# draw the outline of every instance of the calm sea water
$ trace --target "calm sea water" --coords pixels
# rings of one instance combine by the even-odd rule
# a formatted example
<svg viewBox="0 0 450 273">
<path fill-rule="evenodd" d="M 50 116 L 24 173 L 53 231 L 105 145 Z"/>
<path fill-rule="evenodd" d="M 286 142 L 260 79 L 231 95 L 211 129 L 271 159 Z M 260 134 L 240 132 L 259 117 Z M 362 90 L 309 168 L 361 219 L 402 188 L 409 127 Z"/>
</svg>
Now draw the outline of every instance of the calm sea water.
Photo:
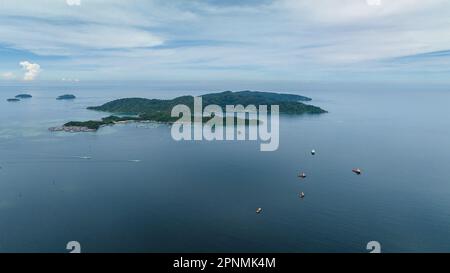
<svg viewBox="0 0 450 273">
<path fill-rule="evenodd" d="M 383 252 L 450 252 L 450 107 L 450 89 L 445 87 L 370 85 L 274 85 L 229 84 L 196 85 L 144 84 L 41 84 L 32 85 L 2 84 L 0 91 L 0 252 L 66 252 L 66 243 L 73 240 L 80 241 L 83 252 L 366 252 L 366 243 L 373 240 L 380 241 Z M 313 97 L 312 103 L 331 112 L 325 115 L 281 118 L 280 150 L 273 152 L 259 152 L 259 142 L 174 142 L 168 126 L 128 124 L 102 128 L 98 133 L 51 133 L 46 128 L 72 120 L 99 118 L 107 114 L 85 110 L 87 106 L 98 105 L 116 98 L 127 97 L 170 98 L 186 94 L 198 94 L 229 89 L 247 89 L 296 93 Z M 16 103 L 8 103 L 5 99 L 24 92 L 32 94 L 34 98 Z M 56 101 L 55 96 L 73 92 L 78 98 L 74 101 Z M 300 170 L 309 174 L 306 180 L 300 181 L 296 176 Z M 355 166 L 364 170 L 361 176 L 354 175 L 351 171 Z M 297 196 L 302 190 L 307 196 L 302 200 Z M 259 216 L 254 212 L 259 206 L 264 210 Z M 309 155 L 312 148 L 317 150 L 316 156 Z M 89 155 L 92 160 L 80 159 Z"/>
</svg>

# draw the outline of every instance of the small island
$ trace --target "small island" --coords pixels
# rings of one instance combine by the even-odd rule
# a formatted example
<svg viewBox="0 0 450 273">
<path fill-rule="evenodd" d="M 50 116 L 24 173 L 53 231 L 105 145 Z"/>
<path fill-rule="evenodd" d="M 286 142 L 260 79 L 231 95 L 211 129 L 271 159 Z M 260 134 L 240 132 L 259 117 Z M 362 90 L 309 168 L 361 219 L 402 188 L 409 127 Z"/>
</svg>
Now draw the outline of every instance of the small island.
<svg viewBox="0 0 450 273">
<path fill-rule="evenodd" d="M 32 98 L 32 95 L 28 94 L 18 94 L 20 95 L 16 95 L 15 98 L 20 99 L 25 99 Z"/>
<path fill-rule="evenodd" d="M 72 100 L 76 98 L 76 96 L 71 94 L 67 94 L 59 96 L 55 99 L 60 100 Z"/>
<path fill-rule="evenodd" d="M 72 121 L 65 124 L 61 127 L 53 127 L 48 130 L 52 131 L 56 131 L 77 132 L 90 132 L 98 130 L 102 126 L 107 125 L 111 125 L 119 123 L 126 123 L 130 122 L 143 121 L 143 119 L 139 117 L 126 117 L 111 116 L 100 119 L 102 120 L 96 121 L 93 120 L 80 122 L 76 121 Z"/>
<path fill-rule="evenodd" d="M 10 98 L 6 100 L 9 102 L 18 102 L 21 100 L 17 98 Z"/>
<path fill-rule="evenodd" d="M 173 107 L 180 104 L 186 105 L 193 110 L 194 96 L 182 96 L 169 100 L 137 98 L 128 98 L 115 100 L 104 104 L 100 106 L 89 107 L 86 109 L 112 113 L 116 114 L 98 120 L 80 121 L 72 121 L 65 124 L 62 127 L 50 128 L 51 131 L 71 131 L 81 132 L 98 130 L 101 126 L 110 125 L 118 123 L 137 122 L 149 122 L 172 123 L 178 120 L 180 117 L 172 117 L 171 112 Z M 228 105 L 242 105 L 245 107 L 249 105 L 268 105 L 268 111 L 270 111 L 270 105 L 279 105 L 280 114 L 292 115 L 313 114 L 322 114 L 328 112 L 318 107 L 302 103 L 312 99 L 299 95 L 252 91 L 240 91 L 238 92 L 226 91 L 219 93 L 214 93 L 202 95 L 203 105 L 209 105 L 214 104 L 219 106 L 223 109 Z M 244 123 L 247 124 L 251 121 L 246 118 Z M 204 122 L 211 118 L 203 118 Z M 239 118 L 235 117 L 235 121 Z"/>
</svg>

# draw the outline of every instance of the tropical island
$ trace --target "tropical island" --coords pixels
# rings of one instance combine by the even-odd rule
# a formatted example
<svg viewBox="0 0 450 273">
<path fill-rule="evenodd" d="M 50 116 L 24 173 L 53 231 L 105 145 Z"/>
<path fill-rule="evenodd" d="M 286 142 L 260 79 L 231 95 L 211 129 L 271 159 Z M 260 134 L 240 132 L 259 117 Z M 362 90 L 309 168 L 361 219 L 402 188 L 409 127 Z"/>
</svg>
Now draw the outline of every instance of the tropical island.
<svg viewBox="0 0 450 273">
<path fill-rule="evenodd" d="M 7 101 L 10 102 L 18 102 L 21 100 L 17 98 L 8 98 Z"/>
<path fill-rule="evenodd" d="M 28 94 L 19 94 L 14 97 L 18 99 L 23 99 L 32 98 L 32 95 Z"/>
<path fill-rule="evenodd" d="M 59 96 L 55 99 L 60 100 L 72 100 L 76 98 L 76 96 L 71 94 L 67 94 Z"/>
<path fill-rule="evenodd" d="M 49 128 L 53 131 L 68 131 L 73 132 L 98 130 L 101 126 L 119 123 L 134 122 L 149 122 L 172 123 L 178 120 L 180 117 L 172 117 L 171 112 L 174 106 L 182 104 L 194 109 L 194 96 L 182 96 L 169 100 L 137 98 L 127 98 L 115 100 L 104 104 L 100 106 L 89 107 L 86 109 L 112 113 L 115 114 L 98 120 L 80 121 L 72 121 L 65 124 L 61 127 Z M 299 95 L 252 91 L 240 91 L 238 92 L 226 91 L 225 92 L 202 95 L 203 105 L 217 105 L 224 109 L 228 105 L 241 105 L 245 107 L 249 105 L 268 105 L 268 111 L 270 111 L 270 105 L 279 105 L 280 114 L 292 115 L 313 114 L 322 114 L 328 112 L 318 107 L 302 103 L 312 99 Z M 246 118 L 244 123 L 248 124 L 250 120 Z M 204 122 L 211 118 L 203 118 Z"/>
</svg>

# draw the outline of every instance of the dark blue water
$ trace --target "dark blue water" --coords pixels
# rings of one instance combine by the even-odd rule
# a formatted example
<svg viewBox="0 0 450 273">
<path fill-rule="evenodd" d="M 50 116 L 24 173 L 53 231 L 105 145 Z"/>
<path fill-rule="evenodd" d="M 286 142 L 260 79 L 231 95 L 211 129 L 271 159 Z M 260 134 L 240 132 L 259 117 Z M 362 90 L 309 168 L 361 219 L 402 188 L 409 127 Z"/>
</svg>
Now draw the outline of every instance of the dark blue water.
<svg viewBox="0 0 450 273">
<path fill-rule="evenodd" d="M 380 85 L 277 85 L 258 86 L 233 84 L 228 88 L 221 84 L 204 85 L 101 84 L 81 84 L 68 86 L 42 83 L 38 85 L 0 85 L 0 234 L 0 252 L 65 252 L 66 242 L 74 240 L 79 241 L 84 252 L 364 252 L 368 241 L 379 241 L 384 252 L 450 252 L 450 107 L 450 90 L 442 87 L 416 87 Z M 98 105 L 115 98 L 126 97 L 170 98 L 186 94 L 196 94 L 227 89 L 253 89 L 290 92 L 310 96 L 315 104 L 331 112 L 321 116 L 282 117 L 281 122 L 280 148 L 275 152 L 259 152 L 259 142 L 176 142 L 172 140 L 169 126 L 128 124 L 102 128 L 98 133 L 51 133 L 46 128 L 72 120 L 99 118 L 107 114 L 85 110 L 87 106 Z M 24 92 L 32 94 L 34 98 L 16 103 L 8 103 L 5 99 Z M 78 98 L 74 101 L 56 101 L 55 96 L 73 92 Z M 305 171 L 309 176 L 302 182 L 296 176 L 299 171 Z M 351 171 L 355 166 L 364 170 L 361 176 L 354 175 Z M 297 196 L 302 190 L 307 196 L 302 200 Z M 264 210 L 259 216 L 254 212 L 259 206 Z M 312 148 L 317 150 L 316 156 L 309 155 Z M 80 159 L 89 155 L 92 160 Z"/>
</svg>

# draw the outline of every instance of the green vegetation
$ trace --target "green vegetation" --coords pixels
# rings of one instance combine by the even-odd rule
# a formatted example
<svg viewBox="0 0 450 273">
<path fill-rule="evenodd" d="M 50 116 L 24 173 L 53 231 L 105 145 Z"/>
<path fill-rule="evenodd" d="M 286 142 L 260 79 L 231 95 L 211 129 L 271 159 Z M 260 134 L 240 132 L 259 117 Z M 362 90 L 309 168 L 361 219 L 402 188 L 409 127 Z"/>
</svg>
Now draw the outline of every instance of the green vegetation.
<svg viewBox="0 0 450 273">
<path fill-rule="evenodd" d="M 165 123 L 172 123 L 179 119 L 178 117 L 168 117 L 164 115 L 157 115 L 151 116 L 127 117 L 107 116 L 109 117 L 102 118 L 102 120 L 92 120 L 80 122 L 78 121 L 72 121 L 67 123 L 62 126 L 67 127 L 83 127 L 94 130 L 98 130 L 102 126 L 111 125 L 122 122 L 145 121 L 149 121 Z M 212 118 L 210 117 L 203 117 L 201 122 L 207 122 Z M 236 124 L 243 119 L 241 119 L 234 117 L 234 124 Z M 245 119 L 244 122 L 247 126 L 251 120 Z M 226 122 L 225 117 L 223 121 L 224 125 Z M 260 122 L 258 119 L 257 123 L 259 124 Z"/>
<path fill-rule="evenodd" d="M 193 113 L 193 108 L 194 96 L 182 96 L 171 100 L 148 99 L 140 98 L 128 98 L 116 100 L 107 103 L 100 106 L 89 107 L 87 109 L 118 114 L 135 115 L 132 117 L 126 117 L 110 116 L 98 121 L 72 122 L 67 123 L 63 126 L 75 126 L 84 127 L 97 130 L 100 126 L 113 124 L 122 121 L 150 121 L 168 123 L 175 122 L 180 117 L 172 117 L 171 112 L 173 107 L 179 104 L 183 104 L 189 107 Z M 227 91 L 225 92 L 202 95 L 203 103 L 204 106 L 213 104 L 218 105 L 225 111 L 225 105 L 242 105 L 245 107 L 249 105 L 267 105 L 270 111 L 270 105 L 279 105 L 281 114 L 297 115 L 304 114 L 317 114 L 326 113 L 326 111 L 318 107 L 301 103 L 312 99 L 303 96 L 288 94 L 282 94 L 263 92 L 247 91 L 235 92 Z M 211 118 L 203 118 L 204 122 Z M 249 120 L 245 120 L 247 125 Z"/>
<path fill-rule="evenodd" d="M 58 100 L 71 100 L 76 98 L 77 97 L 71 94 L 64 94 L 66 95 L 62 95 L 56 98 Z"/>
<path fill-rule="evenodd" d="M 140 121 L 144 120 L 143 118 L 139 117 L 124 117 L 112 116 L 108 116 L 99 121 L 95 121 L 93 120 L 81 122 L 76 121 L 72 121 L 65 124 L 63 125 L 66 127 L 85 127 L 89 129 L 99 130 L 100 126 L 106 125 L 110 125 L 114 124 L 118 122 L 133 121 Z"/>
<path fill-rule="evenodd" d="M 316 114 L 327 113 L 319 107 L 304 104 L 300 101 L 309 101 L 312 99 L 302 96 L 297 95 L 247 91 L 235 92 L 227 91 L 225 92 L 202 95 L 203 105 L 215 104 L 220 106 L 225 110 L 225 105 L 236 105 L 240 104 L 244 106 L 253 105 L 280 105 L 280 113 L 285 114 Z M 115 113 L 123 113 L 139 115 L 160 115 L 166 118 L 170 117 L 171 110 L 175 105 L 182 104 L 186 105 L 193 109 L 193 96 L 184 96 L 169 100 L 148 99 L 140 98 L 128 98 L 116 100 L 105 104 L 101 106 L 91 107 L 87 109 Z"/>
</svg>

